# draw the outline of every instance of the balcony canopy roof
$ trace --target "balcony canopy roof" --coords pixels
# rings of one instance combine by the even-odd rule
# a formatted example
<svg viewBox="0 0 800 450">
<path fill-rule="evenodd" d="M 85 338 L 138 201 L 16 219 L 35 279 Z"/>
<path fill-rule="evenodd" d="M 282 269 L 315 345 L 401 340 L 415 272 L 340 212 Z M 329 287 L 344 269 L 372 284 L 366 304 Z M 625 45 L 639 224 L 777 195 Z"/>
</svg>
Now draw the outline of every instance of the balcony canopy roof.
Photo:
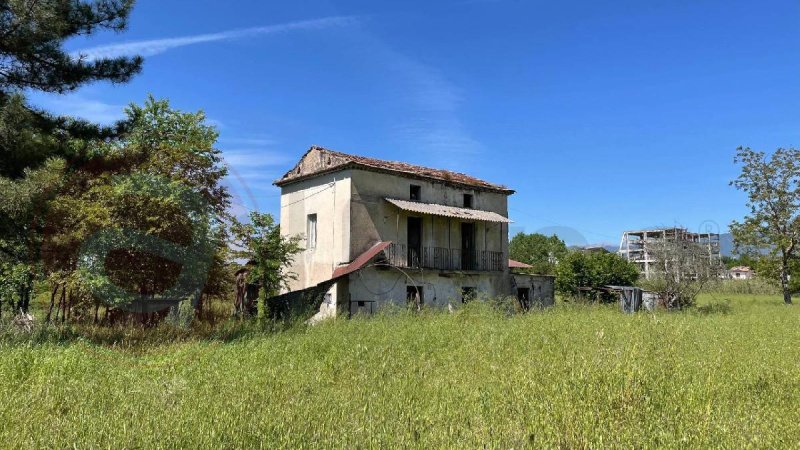
<svg viewBox="0 0 800 450">
<path fill-rule="evenodd" d="M 511 223 L 512 221 L 498 213 L 473 209 L 442 205 L 387 198 L 386 201 L 405 211 L 423 214 L 470 220 L 500 223 Z"/>
</svg>

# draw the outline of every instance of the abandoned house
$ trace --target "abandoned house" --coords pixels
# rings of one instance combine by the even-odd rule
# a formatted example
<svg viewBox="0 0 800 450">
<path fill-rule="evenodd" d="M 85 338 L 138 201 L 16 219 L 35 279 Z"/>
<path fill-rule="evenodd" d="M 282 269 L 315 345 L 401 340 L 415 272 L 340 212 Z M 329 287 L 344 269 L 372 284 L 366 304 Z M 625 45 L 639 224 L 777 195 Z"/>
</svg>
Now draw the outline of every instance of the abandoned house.
<svg viewBox="0 0 800 450">
<path fill-rule="evenodd" d="M 514 190 L 459 173 L 346 154 L 315 146 L 304 154 L 296 166 L 274 183 L 281 188 L 280 224 L 283 235 L 303 235 L 303 251 L 296 256 L 291 270 L 298 276 L 290 285 L 291 292 L 329 286 L 320 310 L 321 315 L 373 313 L 388 302 L 403 305 L 410 301 L 420 305 L 445 307 L 475 298 L 514 295 L 523 303 L 552 304 L 553 281 L 551 277 L 539 277 L 526 274 L 517 267 L 514 274 L 510 271 L 508 256 L 508 198 Z"/>
<path fill-rule="evenodd" d="M 695 253 L 696 257 L 709 260 L 712 264 L 721 265 L 720 242 L 720 235 L 715 233 L 698 233 L 690 232 L 685 228 L 674 227 L 670 228 L 629 231 L 623 233 L 618 254 L 637 265 L 642 275 L 647 279 L 651 279 L 654 275 L 663 274 L 665 270 L 656 259 L 659 247 L 668 244 L 679 244 L 684 248 L 688 249 Z"/>
</svg>

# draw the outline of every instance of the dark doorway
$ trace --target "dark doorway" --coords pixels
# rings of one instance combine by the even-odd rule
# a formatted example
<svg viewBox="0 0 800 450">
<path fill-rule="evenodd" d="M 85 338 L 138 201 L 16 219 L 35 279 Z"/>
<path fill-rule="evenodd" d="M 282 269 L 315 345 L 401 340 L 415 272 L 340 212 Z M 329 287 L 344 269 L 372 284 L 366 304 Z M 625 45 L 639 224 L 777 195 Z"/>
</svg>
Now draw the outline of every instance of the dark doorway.
<svg viewBox="0 0 800 450">
<path fill-rule="evenodd" d="M 474 287 L 463 287 L 462 290 L 462 303 L 467 303 L 475 299 L 477 294 L 476 293 L 476 288 Z"/>
<path fill-rule="evenodd" d="M 407 301 L 409 305 L 417 309 L 420 309 L 424 303 L 423 290 L 423 286 L 407 286 Z"/>
<path fill-rule="evenodd" d="M 422 219 L 418 217 L 408 217 L 407 222 L 407 236 L 408 252 L 407 259 L 408 267 L 421 267 L 422 241 Z"/>
<path fill-rule="evenodd" d="M 461 223 L 461 260 L 462 270 L 475 270 L 476 257 L 475 246 L 475 227 L 473 223 Z"/>
<path fill-rule="evenodd" d="M 521 307 L 524 310 L 528 310 L 530 306 L 530 288 L 518 288 L 517 293 L 517 297 Z"/>
</svg>

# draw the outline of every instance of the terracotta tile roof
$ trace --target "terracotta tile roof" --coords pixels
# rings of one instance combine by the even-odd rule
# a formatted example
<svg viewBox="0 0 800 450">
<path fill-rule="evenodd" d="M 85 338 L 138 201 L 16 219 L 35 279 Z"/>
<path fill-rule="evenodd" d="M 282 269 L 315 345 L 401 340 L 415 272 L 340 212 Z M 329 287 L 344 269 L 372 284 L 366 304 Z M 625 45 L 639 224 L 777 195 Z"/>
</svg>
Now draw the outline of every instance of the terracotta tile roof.
<svg viewBox="0 0 800 450">
<path fill-rule="evenodd" d="M 514 191 L 502 185 L 491 183 L 462 173 L 414 165 L 402 162 L 384 160 L 348 154 L 313 145 L 303 156 L 298 164 L 279 179 L 274 182 L 275 185 L 280 186 L 322 174 L 344 169 L 348 167 L 356 167 L 371 170 L 396 173 L 414 177 L 440 181 L 448 183 L 510 194 Z M 307 161 L 312 153 L 317 153 L 319 157 L 312 161 Z"/>
</svg>

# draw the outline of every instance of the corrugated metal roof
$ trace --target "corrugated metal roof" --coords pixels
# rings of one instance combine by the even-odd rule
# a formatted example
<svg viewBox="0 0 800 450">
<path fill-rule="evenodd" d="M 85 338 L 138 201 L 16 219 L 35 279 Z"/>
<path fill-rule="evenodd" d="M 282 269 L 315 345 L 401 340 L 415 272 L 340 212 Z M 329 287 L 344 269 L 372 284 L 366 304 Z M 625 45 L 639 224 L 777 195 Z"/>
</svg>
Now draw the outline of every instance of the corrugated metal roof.
<svg viewBox="0 0 800 450">
<path fill-rule="evenodd" d="M 387 198 L 386 200 L 403 210 L 417 213 L 471 220 L 502 223 L 511 223 L 512 221 L 498 213 L 473 209 L 442 205 Z"/>
<path fill-rule="evenodd" d="M 370 261 L 374 257 L 391 245 L 391 241 L 385 241 L 381 242 L 379 241 L 368 250 L 357 257 L 354 261 L 347 265 L 335 269 L 331 278 L 335 279 L 347 275 L 360 269 Z"/>
</svg>

